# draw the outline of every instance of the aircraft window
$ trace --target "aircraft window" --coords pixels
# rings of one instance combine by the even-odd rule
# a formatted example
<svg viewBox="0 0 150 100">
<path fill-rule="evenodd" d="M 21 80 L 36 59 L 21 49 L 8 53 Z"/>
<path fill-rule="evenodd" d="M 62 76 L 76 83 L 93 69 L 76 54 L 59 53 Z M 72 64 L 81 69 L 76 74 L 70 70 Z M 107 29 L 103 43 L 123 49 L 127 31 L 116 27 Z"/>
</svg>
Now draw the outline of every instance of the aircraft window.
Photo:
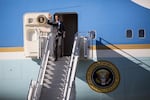
<svg viewBox="0 0 150 100">
<path fill-rule="evenodd" d="M 140 29 L 139 32 L 139 38 L 144 38 L 145 37 L 145 33 L 144 29 Z"/>
<path fill-rule="evenodd" d="M 132 38 L 133 34 L 131 29 L 130 29 L 126 31 L 126 37 L 128 38 Z"/>
</svg>

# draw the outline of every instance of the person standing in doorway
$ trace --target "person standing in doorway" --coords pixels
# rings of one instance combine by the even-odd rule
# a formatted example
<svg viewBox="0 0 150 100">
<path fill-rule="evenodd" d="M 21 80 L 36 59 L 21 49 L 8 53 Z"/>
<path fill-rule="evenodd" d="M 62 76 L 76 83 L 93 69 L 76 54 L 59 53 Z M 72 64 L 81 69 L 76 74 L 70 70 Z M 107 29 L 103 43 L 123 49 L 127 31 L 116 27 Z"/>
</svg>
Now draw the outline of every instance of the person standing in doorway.
<svg viewBox="0 0 150 100">
<path fill-rule="evenodd" d="M 49 25 L 53 25 L 53 32 L 55 35 L 55 45 L 54 43 L 55 47 L 54 51 L 55 61 L 56 61 L 58 57 L 62 57 L 63 55 L 63 50 L 64 52 L 63 48 L 64 50 L 63 45 L 64 45 L 63 42 L 64 44 L 65 31 L 63 22 L 60 20 L 60 16 L 59 15 L 55 15 L 54 20 L 53 22 L 49 20 L 48 19 L 48 23 Z"/>
</svg>

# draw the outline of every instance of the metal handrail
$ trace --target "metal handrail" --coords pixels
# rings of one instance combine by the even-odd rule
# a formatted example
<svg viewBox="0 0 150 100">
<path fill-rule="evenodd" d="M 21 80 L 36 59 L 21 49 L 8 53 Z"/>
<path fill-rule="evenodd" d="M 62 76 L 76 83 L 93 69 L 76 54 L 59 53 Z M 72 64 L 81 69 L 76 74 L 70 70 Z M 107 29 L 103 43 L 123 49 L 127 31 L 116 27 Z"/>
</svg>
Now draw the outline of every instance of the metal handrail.
<svg viewBox="0 0 150 100">
<path fill-rule="evenodd" d="M 49 35 L 47 39 L 47 40 L 44 52 L 44 56 L 43 56 L 41 65 L 40 70 L 37 81 L 37 86 L 36 90 L 34 94 L 34 97 L 32 97 L 37 99 L 35 100 L 38 100 L 40 96 L 41 88 L 41 87 L 43 83 L 44 76 L 45 72 L 48 59 L 50 52 L 49 48 L 48 50 L 49 46 L 49 43 L 51 38 L 50 35 Z"/>
<path fill-rule="evenodd" d="M 30 96 L 28 100 L 38 100 L 40 96 L 42 86 L 45 72 L 48 59 L 50 52 L 49 48 L 48 50 L 50 41 L 51 38 L 51 36 L 50 34 L 47 38 L 45 46 L 44 53 L 40 67 L 40 68 L 37 81 L 35 87 L 34 91 L 31 92 L 33 92 L 31 96 L 31 98 Z M 28 95 L 30 95 L 29 93 Z"/>
<path fill-rule="evenodd" d="M 27 97 L 27 100 L 31 100 L 32 98 L 33 92 L 35 88 L 36 81 L 32 80 L 31 79 L 29 89 Z"/>
<path fill-rule="evenodd" d="M 67 78 L 66 82 L 63 96 L 63 100 L 69 100 L 70 96 L 73 83 L 74 79 L 75 79 L 76 67 L 78 61 L 79 53 L 79 39 L 80 39 L 78 35 L 76 35 L 75 38 L 72 51 L 70 63 L 68 72 L 67 77 Z"/>
</svg>

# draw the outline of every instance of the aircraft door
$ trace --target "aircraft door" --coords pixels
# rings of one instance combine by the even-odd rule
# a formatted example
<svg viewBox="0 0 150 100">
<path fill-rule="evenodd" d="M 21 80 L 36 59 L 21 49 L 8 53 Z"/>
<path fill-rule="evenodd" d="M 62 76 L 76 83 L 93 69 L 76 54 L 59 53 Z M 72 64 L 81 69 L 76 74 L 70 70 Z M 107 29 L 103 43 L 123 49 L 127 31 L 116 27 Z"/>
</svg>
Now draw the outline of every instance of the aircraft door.
<svg viewBox="0 0 150 100">
<path fill-rule="evenodd" d="M 77 31 L 78 33 L 78 17 L 77 13 L 56 13 L 55 12 L 54 17 L 56 14 L 60 16 L 60 20 L 63 22 L 65 30 L 64 46 L 63 51 L 64 49 L 64 56 L 70 56 L 72 52 L 72 49 L 74 40 L 74 36 Z"/>
<path fill-rule="evenodd" d="M 49 35 L 47 34 L 51 31 L 51 27 L 48 25 L 47 24 L 47 17 L 49 13 L 28 13 L 24 15 L 24 48 L 25 56 L 28 57 L 35 58 L 33 57 L 39 58 L 41 56 L 41 52 L 44 48 L 44 38 L 40 38 L 43 37 L 45 37 Z"/>
</svg>

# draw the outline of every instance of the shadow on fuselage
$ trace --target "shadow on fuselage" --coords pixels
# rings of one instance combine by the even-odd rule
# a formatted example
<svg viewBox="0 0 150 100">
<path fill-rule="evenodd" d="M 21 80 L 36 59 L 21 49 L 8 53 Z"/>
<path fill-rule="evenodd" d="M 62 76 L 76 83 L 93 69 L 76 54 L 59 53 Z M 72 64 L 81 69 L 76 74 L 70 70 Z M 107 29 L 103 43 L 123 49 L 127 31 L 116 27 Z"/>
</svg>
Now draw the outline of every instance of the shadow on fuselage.
<svg viewBox="0 0 150 100">
<path fill-rule="evenodd" d="M 101 38 L 98 39 L 100 40 L 96 40 L 96 53 L 98 61 L 105 60 L 111 62 L 118 68 L 120 75 L 120 82 L 117 88 L 111 92 L 105 93 L 98 93 L 94 91 L 87 86 L 88 87 L 82 87 L 87 89 L 82 89 L 82 91 L 83 95 L 77 94 L 77 96 L 78 100 L 84 100 L 82 99 L 91 100 L 91 99 L 98 100 L 139 100 L 143 100 L 143 98 L 146 100 L 148 100 L 150 92 L 150 85 L 149 87 L 150 81 L 149 82 L 150 76 L 150 69 L 149 71 L 150 67 L 148 60 L 150 58 L 142 57 L 134 57 L 134 55 L 132 55 L 119 48 L 113 44 Z M 87 85 L 86 74 L 87 76 L 87 71 L 90 65 L 96 61 L 90 60 L 80 60 L 78 64 L 76 77 L 86 85 Z M 76 90 L 78 94 L 79 88 L 83 85 L 76 84 Z M 128 57 L 122 56 L 124 55 L 120 54 L 114 50 L 119 50 L 121 52 L 125 55 L 129 56 Z M 112 46 L 116 49 L 112 49 L 107 46 L 107 44 Z M 113 55 L 114 57 L 111 56 Z"/>
</svg>

